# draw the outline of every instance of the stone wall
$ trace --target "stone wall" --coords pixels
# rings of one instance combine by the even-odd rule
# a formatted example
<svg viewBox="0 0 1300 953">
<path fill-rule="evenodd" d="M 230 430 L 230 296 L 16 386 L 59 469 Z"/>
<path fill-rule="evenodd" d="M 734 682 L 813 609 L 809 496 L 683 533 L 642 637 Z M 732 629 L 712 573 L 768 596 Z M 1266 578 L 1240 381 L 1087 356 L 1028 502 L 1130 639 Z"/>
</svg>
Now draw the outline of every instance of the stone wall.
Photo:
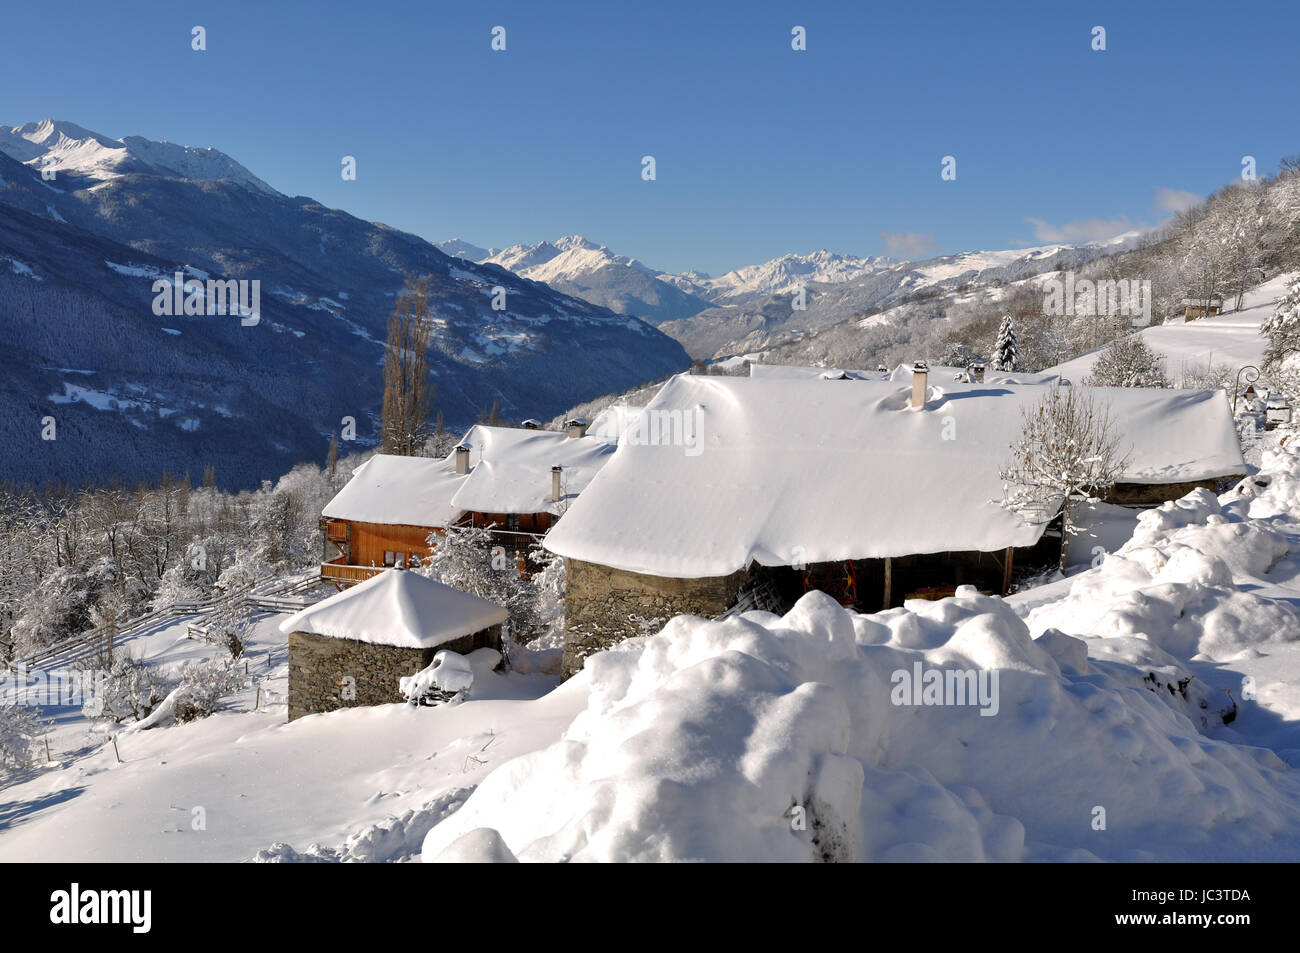
<svg viewBox="0 0 1300 953">
<path fill-rule="evenodd" d="M 289 721 L 311 714 L 355 706 L 387 704 L 405 701 L 399 690 L 399 678 L 413 675 L 429 665 L 437 651 L 449 650 L 465 654 L 482 647 L 501 648 L 501 626 L 497 626 L 430 648 L 407 648 L 377 644 L 298 631 L 291 633 L 289 639 Z"/>
<path fill-rule="evenodd" d="M 732 604 L 746 574 L 743 570 L 727 576 L 692 579 L 676 579 L 634 573 L 569 558 L 566 569 L 565 619 L 566 631 L 562 670 L 565 678 L 580 671 L 585 657 L 629 637 L 655 632 L 675 614 L 692 614 L 710 618 L 719 614 Z"/>
<path fill-rule="evenodd" d="M 1217 494 L 1219 485 L 1223 481 L 1234 483 L 1242 478 L 1244 475 L 1178 483 L 1154 484 L 1117 483 L 1107 497 L 1106 502 L 1117 504 L 1139 504 L 1156 505 L 1166 501 L 1177 500 L 1198 488 L 1205 488 Z"/>
</svg>

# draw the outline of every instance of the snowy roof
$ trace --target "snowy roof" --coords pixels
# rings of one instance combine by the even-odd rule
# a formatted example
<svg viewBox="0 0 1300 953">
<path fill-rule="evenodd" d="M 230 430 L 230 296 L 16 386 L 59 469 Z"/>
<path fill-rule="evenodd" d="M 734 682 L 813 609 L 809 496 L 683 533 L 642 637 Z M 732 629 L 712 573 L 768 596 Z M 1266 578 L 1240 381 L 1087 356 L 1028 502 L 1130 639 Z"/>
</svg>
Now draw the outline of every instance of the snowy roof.
<svg viewBox="0 0 1300 953">
<path fill-rule="evenodd" d="M 468 474 L 455 473 L 455 451 L 443 459 L 376 455 L 356 470 L 348 483 L 321 511 L 325 517 L 383 524 L 440 527 L 454 523 L 464 512 L 515 513 L 557 512 L 576 497 L 615 450 L 609 442 L 585 437 L 572 438 L 558 432 L 478 425 L 468 430 L 460 444 L 470 448 Z M 558 503 L 551 499 L 552 466 L 562 466 L 562 490 L 566 499 Z"/>
<path fill-rule="evenodd" d="M 993 551 L 1035 543 L 1041 532 L 998 504 L 1004 493 L 999 474 L 1021 429 L 1022 413 L 1046 393 L 1043 386 L 936 383 L 924 410 L 909 410 L 910 386 L 891 381 L 863 381 L 838 387 L 816 380 L 682 376 L 672 379 L 646 409 L 664 421 L 678 411 L 701 436 L 686 446 L 625 439 L 611 461 L 546 538 L 547 548 L 561 555 L 652 575 L 687 578 L 727 575 L 751 564 L 778 565 L 949 551 Z M 1111 403 L 1122 450 L 1132 452 L 1125 482 L 1178 482 L 1246 472 L 1226 400 L 1219 392 L 1089 388 L 1098 403 Z"/>
<path fill-rule="evenodd" d="M 611 457 L 615 448 L 609 442 L 585 437 L 569 437 L 559 432 L 483 426 L 474 426 L 461 443 L 470 447 L 470 471 L 457 490 L 452 502 L 459 510 L 495 513 L 522 513 L 559 512 L 579 494 Z M 557 503 L 551 499 L 552 481 L 551 468 L 562 466 L 562 491 L 565 499 Z"/>
<path fill-rule="evenodd" d="M 749 374 L 751 378 L 770 380 L 799 379 L 818 379 L 831 380 L 847 378 L 853 380 L 878 380 L 885 376 L 882 372 L 851 369 L 792 365 L 750 363 Z"/>
<path fill-rule="evenodd" d="M 913 364 L 899 364 L 893 371 L 886 373 L 878 371 L 793 365 L 750 364 L 750 377 L 768 380 L 779 379 L 812 379 L 835 380 L 841 379 L 875 381 L 883 379 L 910 382 Z M 1045 384 L 1056 381 L 1060 375 L 1052 373 L 1005 372 L 995 370 L 986 363 L 985 383 Z M 965 368 L 931 365 L 928 369 L 928 383 L 941 384 L 952 382 L 959 375 L 963 376 L 967 373 Z"/>
<path fill-rule="evenodd" d="M 623 403 L 616 403 L 603 410 L 595 417 L 587 431 L 586 436 L 615 444 L 630 427 L 636 426 L 636 423 L 644 413 L 644 408 Z"/>
<path fill-rule="evenodd" d="M 1033 373 L 1021 371 L 1001 371 L 986 363 L 984 384 L 1043 384 L 1052 383 L 1060 379 L 1057 373 Z M 966 374 L 966 369 L 948 366 L 930 365 L 927 370 L 927 383 L 941 385 L 952 382 L 957 376 Z M 913 374 L 913 364 L 899 364 L 889 376 L 889 380 L 910 382 Z"/>
<path fill-rule="evenodd" d="M 454 521 L 461 514 L 451 501 L 464 477 L 454 474 L 454 464 L 450 467 L 441 459 L 377 454 L 353 471 L 353 477 L 322 509 L 324 517 L 382 524 L 442 527 Z"/>
<path fill-rule="evenodd" d="M 280 624 L 280 632 L 300 631 L 378 644 L 414 648 L 431 648 L 504 622 L 508 617 L 507 610 L 489 601 L 453 588 L 409 570 L 390 569 L 381 572 L 361 583 L 302 610 Z"/>
</svg>

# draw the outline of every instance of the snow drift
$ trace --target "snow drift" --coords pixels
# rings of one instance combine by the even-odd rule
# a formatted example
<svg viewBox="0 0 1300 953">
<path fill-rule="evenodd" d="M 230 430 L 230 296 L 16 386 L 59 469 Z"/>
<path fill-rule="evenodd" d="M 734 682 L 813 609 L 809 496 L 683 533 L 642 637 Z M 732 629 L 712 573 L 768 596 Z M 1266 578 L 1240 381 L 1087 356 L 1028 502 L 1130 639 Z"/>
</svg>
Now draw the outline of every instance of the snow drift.
<svg viewBox="0 0 1300 953">
<path fill-rule="evenodd" d="M 1075 582 L 1066 598 L 1034 608 L 1024 621 L 1009 603 L 963 586 L 955 597 L 864 616 L 847 611 L 821 592 L 808 593 L 785 617 L 755 611 L 718 622 L 680 615 L 653 637 L 634 639 L 590 658 L 583 673 L 590 700 L 558 742 L 503 765 L 488 776 L 460 810 L 432 828 L 423 842 L 423 859 L 559 861 L 1263 860 L 1295 857 L 1300 845 L 1300 780 L 1273 751 L 1232 742 L 1237 700 L 1204 684 L 1192 670 L 1275 644 L 1300 642 L 1300 622 L 1288 606 L 1257 593 L 1290 550 L 1300 509 L 1300 454 L 1284 450 L 1266 456 L 1263 471 L 1220 499 L 1203 490 L 1144 514 L 1133 539 Z M 994 703 L 898 690 L 914 673 L 931 673 L 940 687 L 988 676 Z"/>
<path fill-rule="evenodd" d="M 1180 696 L 1150 684 L 1142 667 L 1089 663 L 1078 640 L 1062 634 L 1034 642 L 1024 622 L 1001 600 L 963 588 L 956 597 L 868 616 L 851 614 L 822 593 L 809 593 L 783 618 L 757 612 L 720 622 L 678 616 L 659 634 L 592 657 L 581 677 L 590 679 L 590 703 L 557 744 L 507 763 L 489 776 L 461 810 L 431 830 L 424 843 L 423 858 L 432 861 L 470 831 L 491 827 L 522 860 L 674 861 L 1176 859 L 1210 856 L 1260 859 L 1272 839 L 1300 819 L 1297 783 L 1273 753 L 1217 741 L 1200 734 Z M 998 672 L 998 712 L 986 718 L 975 705 L 895 705 L 896 672 L 911 672 L 918 661 L 924 669 Z M 1107 828 L 1093 829 L 1101 808 Z"/>
</svg>

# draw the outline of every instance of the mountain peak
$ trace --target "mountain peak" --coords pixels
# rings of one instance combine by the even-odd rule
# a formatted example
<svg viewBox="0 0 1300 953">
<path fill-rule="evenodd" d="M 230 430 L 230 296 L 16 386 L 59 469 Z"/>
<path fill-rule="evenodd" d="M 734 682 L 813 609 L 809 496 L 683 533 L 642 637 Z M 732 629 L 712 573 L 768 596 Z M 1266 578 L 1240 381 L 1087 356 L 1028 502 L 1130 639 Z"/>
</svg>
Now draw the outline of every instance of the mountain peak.
<svg viewBox="0 0 1300 953">
<path fill-rule="evenodd" d="M 215 148 L 198 148 L 132 136 L 116 139 L 91 131 L 72 122 L 48 119 L 12 127 L 0 127 L 0 151 L 27 165 L 103 182 L 131 173 L 144 173 L 195 180 L 228 180 L 268 195 L 280 195 L 277 191 L 240 164 Z"/>
</svg>

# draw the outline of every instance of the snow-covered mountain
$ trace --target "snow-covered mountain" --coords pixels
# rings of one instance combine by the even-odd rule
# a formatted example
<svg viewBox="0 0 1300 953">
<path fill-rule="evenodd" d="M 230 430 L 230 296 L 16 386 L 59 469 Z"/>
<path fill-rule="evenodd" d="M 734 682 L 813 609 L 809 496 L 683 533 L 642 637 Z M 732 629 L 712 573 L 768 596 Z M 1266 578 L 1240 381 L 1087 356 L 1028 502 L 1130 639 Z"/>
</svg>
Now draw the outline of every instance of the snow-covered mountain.
<svg viewBox="0 0 1300 953">
<path fill-rule="evenodd" d="M 61 173 L 65 176 L 105 181 L 130 173 L 149 173 L 193 180 L 227 180 L 270 195 L 280 195 L 277 191 L 227 155 L 211 147 L 202 149 L 130 136 L 117 140 L 85 129 L 71 122 L 47 119 L 12 127 L 0 126 L 0 151 L 33 168 Z"/>
<path fill-rule="evenodd" d="M 759 299 L 791 291 L 798 286 L 814 283 L 838 283 L 848 281 L 889 267 L 897 263 L 884 257 L 864 258 L 839 254 L 823 249 L 807 255 L 788 254 L 760 264 L 742 267 L 715 278 L 700 276 L 698 282 L 704 296 L 718 305 L 744 305 Z"/>
<path fill-rule="evenodd" d="M 807 254 L 787 254 L 759 264 L 745 266 L 716 277 L 700 271 L 664 272 L 577 235 L 501 249 L 481 247 L 457 238 L 437 244 L 444 252 L 470 261 L 495 264 L 528 279 L 621 313 L 642 317 L 682 343 L 693 357 L 708 358 L 764 347 L 781 340 L 827 327 L 872 309 L 930 290 L 951 290 L 962 285 L 1016 279 L 1082 263 L 1134 243 L 1138 233 L 1130 233 L 1109 241 L 1080 245 L 1056 244 L 1029 248 L 968 252 L 913 262 L 881 257 L 860 258 L 823 249 Z M 791 311 L 790 295 L 801 287 L 806 290 L 808 310 Z"/>
<path fill-rule="evenodd" d="M 869 312 L 922 296 L 943 294 L 965 287 L 987 287 L 1082 264 L 1121 249 L 1135 240 L 1136 234 L 1107 242 L 1082 245 L 1060 244 L 1010 250 L 967 252 L 915 262 L 892 262 L 885 259 L 856 260 L 864 265 L 857 274 L 852 274 L 852 259 L 842 263 L 827 259 L 819 273 L 837 276 L 825 281 L 808 277 L 790 282 L 782 291 L 731 295 L 719 305 L 689 317 L 661 324 L 660 329 L 681 342 L 693 357 L 706 359 L 756 351 L 852 320 Z M 763 266 L 738 271 L 751 273 L 756 285 L 770 275 L 769 287 L 781 287 L 780 270 Z M 791 293 L 797 284 L 804 288 L 804 309 L 794 309 Z"/>
<path fill-rule="evenodd" d="M 430 362 L 436 385 L 435 405 L 449 427 L 472 423 L 495 403 L 505 418 L 550 417 L 575 403 L 679 371 L 689 363 L 682 347 L 649 325 L 490 266 L 448 257 L 423 239 L 322 206 L 309 198 L 284 196 L 223 154 L 134 138 L 114 140 L 69 123 L 48 121 L 9 129 L 0 140 L 0 361 L 0 442 L 13 450 L 0 457 L 0 483 L 119 478 L 127 482 L 213 466 L 223 487 L 252 486 L 304 459 L 323 459 L 330 433 L 353 429 L 361 446 L 375 439 L 382 386 L 380 368 L 388 317 L 406 275 L 427 276 L 436 323 Z M 260 320 L 251 327 L 232 317 L 155 313 L 155 281 L 174 282 L 177 271 L 192 281 L 243 280 L 260 283 Z M 40 421 L 48 417 L 57 423 L 57 439 L 42 439 Z M 506 291 L 506 310 L 491 307 L 498 286 Z"/>
<path fill-rule="evenodd" d="M 448 254 L 478 263 L 498 265 L 528 280 L 545 283 L 554 289 L 622 314 L 635 315 L 653 323 L 689 316 L 709 307 L 710 299 L 702 297 L 689 281 L 663 280 L 674 277 L 648 267 L 636 259 L 618 254 L 581 236 L 572 235 L 553 241 L 516 245 L 501 249 L 485 249 L 457 239 L 437 243 L 438 248 Z"/>
</svg>

